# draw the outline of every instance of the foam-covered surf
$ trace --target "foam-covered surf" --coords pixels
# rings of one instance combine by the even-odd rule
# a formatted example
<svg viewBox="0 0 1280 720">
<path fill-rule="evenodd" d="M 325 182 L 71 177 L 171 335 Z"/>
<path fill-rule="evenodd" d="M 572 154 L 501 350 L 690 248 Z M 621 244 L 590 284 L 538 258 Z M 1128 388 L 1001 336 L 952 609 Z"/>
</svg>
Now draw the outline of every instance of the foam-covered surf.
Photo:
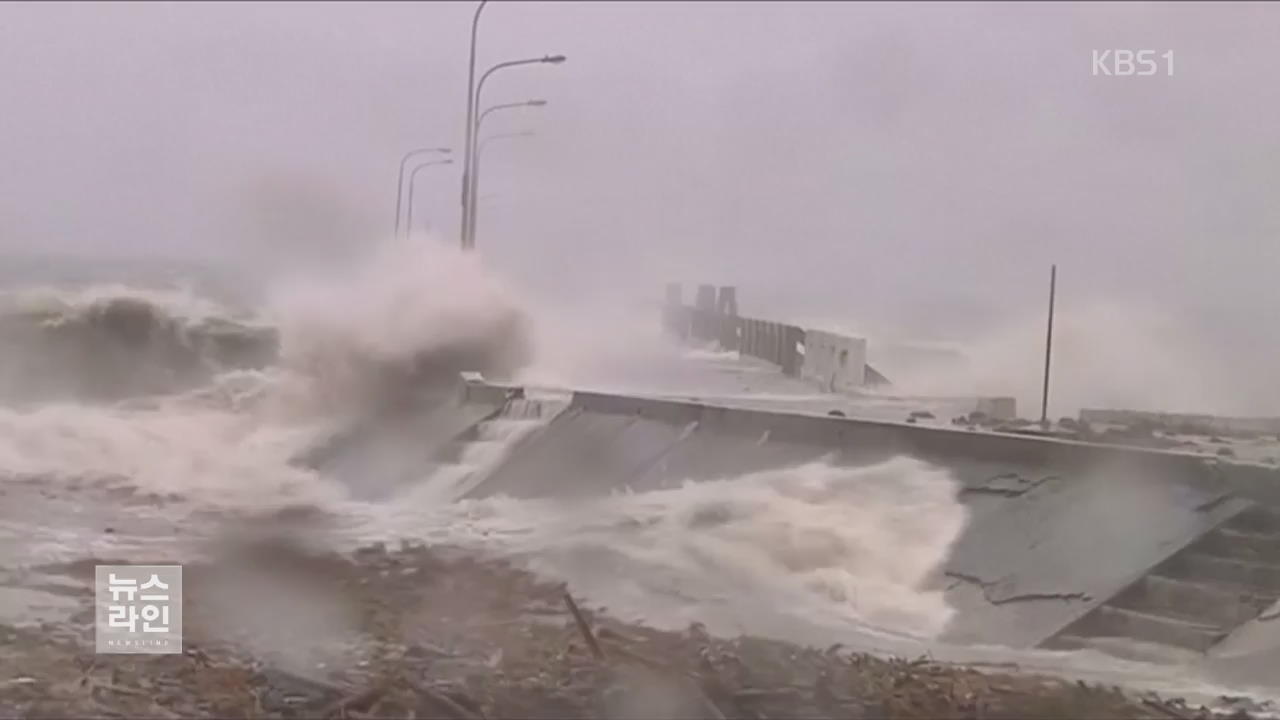
<svg viewBox="0 0 1280 720">
<path fill-rule="evenodd" d="M 723 633 L 759 632 L 765 626 L 782 635 L 803 628 L 862 627 L 926 638 L 941 632 L 953 613 L 938 592 L 924 588 L 967 522 L 967 511 L 956 499 L 956 485 L 947 472 L 907 457 L 864 468 L 842 467 L 823 461 L 788 468 L 684 485 L 680 488 L 572 501 L 553 499 L 518 501 L 503 497 L 462 502 L 440 509 L 410 492 L 395 506 L 373 510 L 366 529 L 389 540 L 405 536 L 470 547 L 521 559 L 538 571 L 570 580 L 575 588 L 616 610 L 647 620 L 682 626 L 697 620 Z"/>
</svg>

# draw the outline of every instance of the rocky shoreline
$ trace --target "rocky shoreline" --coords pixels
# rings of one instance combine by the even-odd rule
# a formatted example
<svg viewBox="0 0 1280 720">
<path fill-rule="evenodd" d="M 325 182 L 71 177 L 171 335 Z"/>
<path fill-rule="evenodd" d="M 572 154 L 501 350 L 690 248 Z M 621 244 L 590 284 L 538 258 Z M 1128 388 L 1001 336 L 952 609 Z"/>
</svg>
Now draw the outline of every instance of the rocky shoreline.
<svg viewBox="0 0 1280 720">
<path fill-rule="evenodd" d="M 1135 718 L 1178 719 L 1227 715 L 1150 696 L 1019 672 L 1015 667 L 974 668 L 920 659 L 884 659 L 836 648 L 816 649 L 752 637 L 712 638 L 698 624 L 678 633 L 625 623 L 578 605 L 566 587 L 542 581 L 500 562 L 483 560 L 455 551 L 413 546 L 367 548 L 350 557 L 307 551 L 287 542 L 246 547 L 219 563 L 186 566 L 186 648 L 182 655 L 98 655 L 93 652 L 91 596 L 85 584 L 85 609 L 72 623 L 19 628 L 0 626 L 0 717 L 457 718 Z M 228 631 L 222 612 L 196 601 L 246 568 L 311 592 L 308 578 L 326 585 L 357 626 L 356 645 L 323 656 L 311 653 L 277 656 Z M 92 578 L 93 560 L 52 569 L 82 579 Z M 1243 708 L 1230 717 L 1251 717 Z"/>
</svg>

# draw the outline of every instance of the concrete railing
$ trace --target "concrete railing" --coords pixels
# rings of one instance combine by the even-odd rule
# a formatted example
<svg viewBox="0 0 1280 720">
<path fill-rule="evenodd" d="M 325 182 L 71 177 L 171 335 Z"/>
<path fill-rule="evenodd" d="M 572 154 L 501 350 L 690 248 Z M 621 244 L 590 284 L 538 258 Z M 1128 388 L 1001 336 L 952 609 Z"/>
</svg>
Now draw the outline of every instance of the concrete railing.
<svg viewBox="0 0 1280 720">
<path fill-rule="evenodd" d="M 885 377 L 866 364 L 866 340 L 777 322 L 738 316 L 735 287 L 699 286 L 694 306 L 684 306 L 680 285 L 668 284 L 663 314 L 665 328 L 672 334 L 683 339 L 718 343 L 722 348 L 778 365 L 784 374 L 813 381 L 829 390 L 850 390 L 871 385 L 889 384 Z"/>
<path fill-rule="evenodd" d="M 703 285 L 698 288 L 695 307 L 683 305 L 680 285 L 670 284 L 667 288 L 663 317 L 666 330 L 680 339 L 717 343 L 721 348 L 777 365 L 785 375 L 804 379 L 826 392 L 853 392 L 870 387 L 891 385 L 890 381 L 869 364 L 866 340 L 820 330 L 803 328 L 795 325 L 742 317 L 737 314 L 736 292 L 734 288 Z M 962 414 L 980 413 L 992 419 L 1009 420 L 1016 418 L 1016 403 L 1013 397 L 976 397 Z"/>
<path fill-rule="evenodd" d="M 717 342 L 722 348 L 778 365 L 786 375 L 796 377 L 800 375 L 806 331 L 797 326 L 751 318 L 745 318 L 687 306 L 667 306 L 664 311 L 665 322 L 668 330 L 679 337 L 704 342 Z"/>
</svg>

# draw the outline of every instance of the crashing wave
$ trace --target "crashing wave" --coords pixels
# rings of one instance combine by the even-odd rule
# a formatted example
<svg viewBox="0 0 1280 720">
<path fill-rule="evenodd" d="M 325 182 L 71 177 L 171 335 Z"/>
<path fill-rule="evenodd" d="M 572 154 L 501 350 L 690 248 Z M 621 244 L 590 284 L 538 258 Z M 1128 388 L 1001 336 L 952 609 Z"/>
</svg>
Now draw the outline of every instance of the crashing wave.
<svg viewBox="0 0 1280 720">
<path fill-rule="evenodd" d="M 263 367 L 275 361 L 277 344 L 275 330 L 198 299 L 174 294 L 119 287 L 60 292 L 47 289 L 11 293 L 0 299 L 0 340 L 5 348 L 0 357 L 0 400 L 11 402 L 66 400 L 114 400 L 141 394 L 167 392 L 194 387 L 227 370 Z"/>
<path fill-rule="evenodd" d="M 0 295 L 0 404 L 24 404 L 57 401 L 106 402 L 217 387 L 216 378 L 229 373 L 275 369 L 302 382 L 320 401 L 317 411 L 399 403 L 422 395 L 421 390 L 454 388 L 462 372 L 477 372 L 492 378 L 508 377 L 530 361 L 529 320 L 520 303 L 477 260 L 436 244 L 400 244 L 377 247 L 365 265 L 346 269 L 340 277 L 303 277 L 277 288 L 271 302 L 258 315 L 243 314 L 190 293 L 152 290 L 116 285 L 67 290 L 41 288 Z"/>
</svg>

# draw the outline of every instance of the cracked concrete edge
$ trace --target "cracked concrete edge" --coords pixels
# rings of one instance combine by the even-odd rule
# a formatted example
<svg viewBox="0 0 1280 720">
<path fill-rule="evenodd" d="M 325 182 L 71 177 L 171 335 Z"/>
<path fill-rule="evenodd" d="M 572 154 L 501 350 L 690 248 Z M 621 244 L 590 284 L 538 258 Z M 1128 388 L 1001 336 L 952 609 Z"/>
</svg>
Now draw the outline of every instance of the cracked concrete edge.
<svg viewBox="0 0 1280 720">
<path fill-rule="evenodd" d="M 1094 598 L 1085 592 L 1046 592 L 1024 593 L 1003 597 L 991 597 L 990 588 L 999 584 L 1003 580 L 988 581 L 974 575 L 951 571 L 944 571 L 944 575 L 958 581 L 975 585 L 981 589 L 984 599 L 993 606 L 999 606 L 1011 603 L 1050 600 L 1091 602 Z"/>
</svg>

